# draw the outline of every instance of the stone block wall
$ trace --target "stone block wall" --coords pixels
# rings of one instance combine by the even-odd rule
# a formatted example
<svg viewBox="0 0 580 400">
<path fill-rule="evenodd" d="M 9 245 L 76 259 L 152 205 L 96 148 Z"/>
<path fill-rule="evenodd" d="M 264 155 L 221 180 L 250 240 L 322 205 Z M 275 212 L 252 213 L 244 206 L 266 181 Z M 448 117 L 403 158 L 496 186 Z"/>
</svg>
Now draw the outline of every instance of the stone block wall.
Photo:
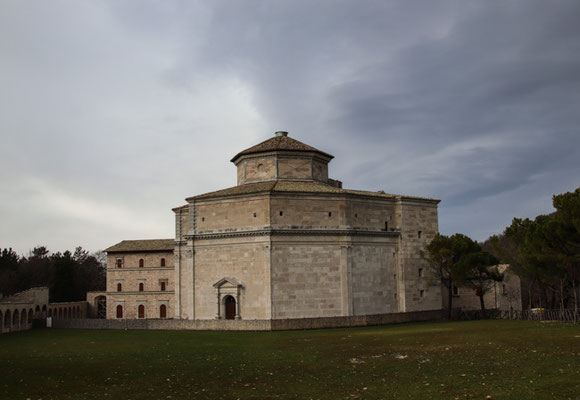
<svg viewBox="0 0 580 400">
<path fill-rule="evenodd" d="M 400 310 L 408 311 L 415 311 L 442 308 L 441 284 L 435 279 L 433 272 L 421 253 L 435 236 L 438 231 L 437 205 L 430 202 L 424 202 L 412 199 L 402 199 L 400 206 L 401 235 L 400 240 L 401 244 L 399 253 L 400 265 L 398 276 L 400 289 L 404 291 L 404 297 L 400 302 Z"/>
<path fill-rule="evenodd" d="M 361 243 L 352 243 L 352 279 L 353 315 L 361 315 L 392 313 L 398 311 L 398 298 L 396 276 L 397 267 L 395 254 L 397 249 L 397 243 L 395 239 L 368 241 Z"/>
<path fill-rule="evenodd" d="M 343 315 L 343 291 L 341 283 L 341 248 L 338 238 L 321 240 L 321 238 L 305 236 L 297 237 L 289 237 L 283 236 L 272 241 L 272 317 L 277 319 L 282 318 L 317 317 Z"/>
<path fill-rule="evenodd" d="M 400 223 L 398 223 L 395 217 L 395 209 L 396 204 L 394 200 L 389 198 L 381 199 L 361 199 L 351 198 L 347 203 L 345 216 L 347 225 L 355 229 L 384 230 L 386 226 L 389 230 L 400 228 Z"/>
<path fill-rule="evenodd" d="M 278 160 L 278 179 L 312 179 L 312 158 L 297 158 L 293 159 L 287 158 L 282 158 Z"/>
<path fill-rule="evenodd" d="M 122 319 L 139 319 L 138 308 L 142 304 L 144 307 L 144 318 L 160 318 L 160 309 L 161 305 L 165 305 L 167 318 L 171 318 L 175 314 L 174 307 L 174 292 L 164 292 L 150 293 L 139 292 L 131 294 L 121 293 L 107 293 L 107 319 L 117 319 L 117 307 L 122 306 Z"/>
<path fill-rule="evenodd" d="M 276 161 L 274 157 L 269 157 L 265 158 L 260 158 L 248 160 L 240 164 L 242 176 L 242 183 L 249 183 L 275 179 L 276 177 Z"/>
<path fill-rule="evenodd" d="M 185 283 L 186 285 L 193 284 L 193 293 L 195 302 L 192 314 L 195 319 L 216 319 L 218 307 L 217 290 L 213 285 L 223 278 L 231 278 L 240 282 L 243 286 L 240 293 L 239 311 L 241 319 L 266 319 L 271 317 L 270 294 L 270 243 L 268 235 L 218 239 L 201 239 L 195 241 L 194 250 L 194 272 L 193 281 Z"/>
<path fill-rule="evenodd" d="M 254 196 L 246 199 L 225 199 L 217 201 L 209 201 L 197 200 L 195 204 L 196 220 L 196 234 L 227 232 L 242 230 L 252 230 L 261 229 L 269 225 L 269 202 L 267 196 Z"/>
<path fill-rule="evenodd" d="M 337 229 L 346 227 L 345 210 L 346 207 L 344 198 L 326 196 L 290 195 L 285 195 L 281 194 L 272 196 L 270 203 L 271 217 L 271 224 L 272 228 L 294 228 L 311 229 L 315 228 L 324 229 Z"/>
<path fill-rule="evenodd" d="M 175 313 L 175 258 L 173 250 L 152 252 L 119 253 L 108 253 L 107 258 L 107 318 L 113 319 L 117 317 L 117 307 L 121 305 L 123 318 L 138 318 L 138 307 L 142 304 L 145 308 L 145 318 L 158 318 L 162 303 L 166 308 L 166 317 L 172 317 Z M 123 259 L 123 268 L 117 268 L 117 259 Z M 165 259 L 165 267 L 161 267 L 161 258 Z M 144 267 L 139 267 L 140 259 L 144 260 Z M 143 291 L 139 291 L 141 282 L 143 286 Z M 118 284 L 121 284 L 121 291 L 118 291 Z"/>
</svg>

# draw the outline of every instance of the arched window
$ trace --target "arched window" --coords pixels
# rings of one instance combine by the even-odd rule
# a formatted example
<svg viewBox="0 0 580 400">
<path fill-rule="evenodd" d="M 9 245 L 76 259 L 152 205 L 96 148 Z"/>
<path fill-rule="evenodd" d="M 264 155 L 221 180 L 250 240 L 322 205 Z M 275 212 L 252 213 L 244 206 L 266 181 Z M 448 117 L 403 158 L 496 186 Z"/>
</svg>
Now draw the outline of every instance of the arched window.
<svg viewBox="0 0 580 400">
<path fill-rule="evenodd" d="M 117 285 L 117 291 L 120 292 L 122 291 L 122 285 L 123 284 L 119 283 Z"/>
<path fill-rule="evenodd" d="M 161 258 L 160 262 L 160 266 L 163 267 L 167 266 L 166 265 L 166 263 L 165 258 Z"/>
<path fill-rule="evenodd" d="M 48 316 L 51 317 L 53 316 L 53 310 L 51 309 L 49 309 Z"/>
<path fill-rule="evenodd" d="M 123 306 L 121 305 L 117 305 L 116 310 L 116 318 L 123 318 Z"/>
<path fill-rule="evenodd" d="M 6 310 L 6 312 L 4 318 L 4 327 L 9 329 L 11 320 L 10 310 Z"/>
<path fill-rule="evenodd" d="M 123 264 L 123 260 L 120 258 L 119 257 L 116 261 L 116 267 L 118 268 L 122 268 Z"/>
<path fill-rule="evenodd" d="M 20 319 L 20 323 L 24 325 L 25 324 L 27 323 L 27 314 L 26 310 L 23 309 L 21 312 Z"/>
<path fill-rule="evenodd" d="M 143 282 L 140 282 L 139 285 L 139 290 L 140 292 L 144 291 L 144 286 Z"/>
<path fill-rule="evenodd" d="M 18 327 L 19 323 L 19 314 L 17 310 L 16 309 L 13 313 L 13 317 L 12 324 L 14 327 Z"/>
<path fill-rule="evenodd" d="M 144 261 L 143 259 L 139 259 L 139 267 L 142 268 L 144 267 Z"/>
<path fill-rule="evenodd" d="M 145 306 L 142 304 L 138 306 L 138 318 L 141 319 L 145 318 Z"/>
<path fill-rule="evenodd" d="M 163 305 L 160 305 L 159 312 L 160 318 L 166 318 L 167 316 L 167 309 L 165 304 L 161 304 Z"/>
<path fill-rule="evenodd" d="M 33 310 L 31 309 L 29 309 L 28 314 L 28 323 L 32 323 L 33 317 Z"/>
</svg>

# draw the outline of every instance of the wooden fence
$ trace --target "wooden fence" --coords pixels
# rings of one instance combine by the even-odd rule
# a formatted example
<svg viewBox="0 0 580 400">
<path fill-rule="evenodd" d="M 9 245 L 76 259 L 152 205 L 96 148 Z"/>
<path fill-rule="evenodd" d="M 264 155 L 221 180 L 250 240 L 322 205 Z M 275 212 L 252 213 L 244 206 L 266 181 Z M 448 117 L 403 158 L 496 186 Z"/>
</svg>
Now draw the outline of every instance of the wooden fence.
<svg viewBox="0 0 580 400">
<path fill-rule="evenodd" d="M 572 309 L 530 309 L 532 310 L 512 311 L 502 311 L 500 317 L 504 319 L 518 319 L 523 320 L 546 321 L 557 321 L 573 323 L 580 323 L 580 312 L 576 312 Z"/>
</svg>

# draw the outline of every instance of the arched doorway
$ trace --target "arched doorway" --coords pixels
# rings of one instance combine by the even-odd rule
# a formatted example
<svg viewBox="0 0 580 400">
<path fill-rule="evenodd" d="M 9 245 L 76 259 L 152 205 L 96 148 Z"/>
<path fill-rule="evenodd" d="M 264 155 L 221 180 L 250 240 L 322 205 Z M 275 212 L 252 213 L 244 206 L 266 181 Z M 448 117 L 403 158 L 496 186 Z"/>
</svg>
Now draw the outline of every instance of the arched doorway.
<svg viewBox="0 0 580 400">
<path fill-rule="evenodd" d="M 117 305 L 116 310 L 116 318 L 123 318 L 123 306 L 121 305 Z"/>
<path fill-rule="evenodd" d="M 161 304 L 159 309 L 160 317 L 161 318 L 166 318 L 167 313 L 167 309 L 165 304 Z"/>
<path fill-rule="evenodd" d="M 231 320 L 235 319 L 236 313 L 236 302 L 235 297 L 227 295 L 224 300 L 225 308 L 225 318 L 227 319 L 231 319 Z"/>
<path fill-rule="evenodd" d="M 138 306 L 138 318 L 140 319 L 144 319 L 145 317 L 145 306 L 142 304 Z"/>
</svg>

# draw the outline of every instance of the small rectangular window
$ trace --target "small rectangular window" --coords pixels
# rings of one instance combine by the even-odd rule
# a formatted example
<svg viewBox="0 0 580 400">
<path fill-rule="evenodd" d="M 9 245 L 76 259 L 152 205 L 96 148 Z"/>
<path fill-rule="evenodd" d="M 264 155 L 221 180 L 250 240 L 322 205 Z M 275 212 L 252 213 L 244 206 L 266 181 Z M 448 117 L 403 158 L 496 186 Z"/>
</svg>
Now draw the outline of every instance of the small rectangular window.
<svg viewBox="0 0 580 400">
<path fill-rule="evenodd" d="M 122 268 L 123 264 L 123 260 L 120 258 L 116 260 L 116 267 L 118 268 Z"/>
<path fill-rule="evenodd" d="M 394 293 L 394 297 L 396 300 L 397 297 L 397 293 Z"/>
<path fill-rule="evenodd" d="M 328 217 L 332 217 L 332 212 L 328 212 Z"/>
<path fill-rule="evenodd" d="M 424 296 L 424 290 L 420 290 L 420 297 L 423 298 Z"/>
<path fill-rule="evenodd" d="M 385 231 L 388 231 L 388 223 L 389 222 L 385 221 Z"/>
<path fill-rule="evenodd" d="M 164 281 L 160 282 L 160 289 L 161 291 L 165 291 L 166 289 L 166 282 L 162 282 Z"/>
<path fill-rule="evenodd" d="M 418 231 L 418 238 L 421 238 L 422 234 L 422 231 Z"/>
<path fill-rule="evenodd" d="M 283 211 L 280 211 L 279 214 L 281 216 L 283 216 Z"/>
<path fill-rule="evenodd" d="M 205 217 L 202 217 L 201 221 L 202 220 L 203 223 L 205 221 Z"/>
<path fill-rule="evenodd" d="M 256 213 L 253 213 L 253 216 L 254 218 L 258 216 L 257 215 Z"/>
<path fill-rule="evenodd" d="M 423 277 L 423 268 L 419 268 L 418 271 L 418 275 L 419 277 Z"/>
</svg>

